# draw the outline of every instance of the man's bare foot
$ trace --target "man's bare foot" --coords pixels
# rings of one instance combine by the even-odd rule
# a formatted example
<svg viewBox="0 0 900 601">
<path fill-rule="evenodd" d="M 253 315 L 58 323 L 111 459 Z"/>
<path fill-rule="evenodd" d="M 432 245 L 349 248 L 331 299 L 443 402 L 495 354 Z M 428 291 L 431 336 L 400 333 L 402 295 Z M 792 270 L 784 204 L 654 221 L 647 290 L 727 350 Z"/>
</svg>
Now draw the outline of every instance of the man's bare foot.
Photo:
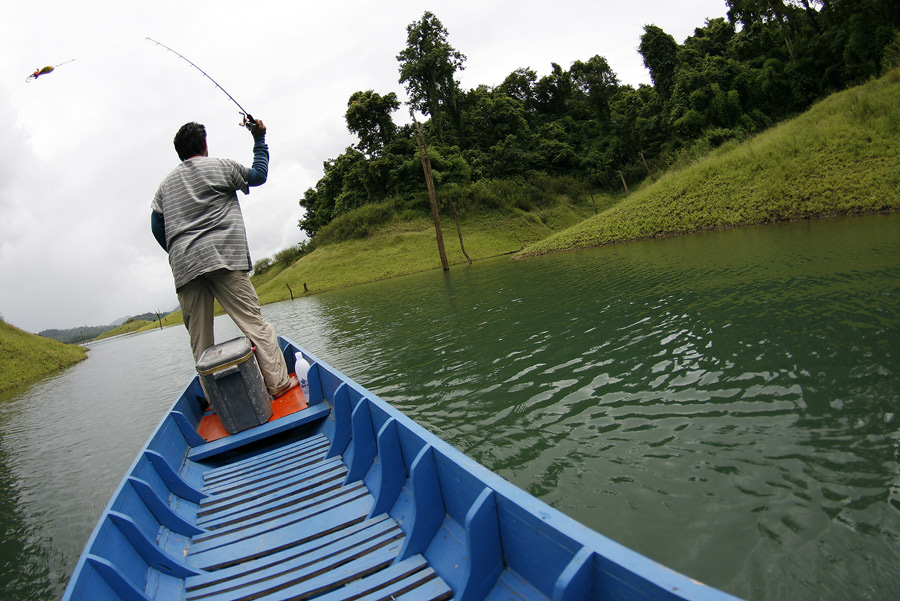
<svg viewBox="0 0 900 601">
<path fill-rule="evenodd" d="M 299 386 L 299 382 L 297 378 L 292 376 L 289 380 L 288 383 L 276 390 L 274 395 L 272 396 L 276 399 L 278 399 L 289 391 Z"/>
</svg>

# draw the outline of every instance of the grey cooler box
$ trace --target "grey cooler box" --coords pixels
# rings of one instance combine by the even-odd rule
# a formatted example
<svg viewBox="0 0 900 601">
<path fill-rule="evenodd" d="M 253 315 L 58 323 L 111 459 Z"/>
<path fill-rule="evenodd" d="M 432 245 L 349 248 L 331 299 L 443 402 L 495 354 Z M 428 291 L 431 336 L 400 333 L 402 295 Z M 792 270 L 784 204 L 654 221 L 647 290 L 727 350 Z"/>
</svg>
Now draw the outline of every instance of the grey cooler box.
<svg viewBox="0 0 900 601">
<path fill-rule="evenodd" d="M 272 415 L 271 397 L 268 393 L 252 347 L 248 338 L 240 337 L 207 348 L 202 354 L 196 366 L 199 374 L 202 386 L 207 395 L 210 405 L 217 415 L 226 431 L 233 434 L 267 422 Z"/>
</svg>

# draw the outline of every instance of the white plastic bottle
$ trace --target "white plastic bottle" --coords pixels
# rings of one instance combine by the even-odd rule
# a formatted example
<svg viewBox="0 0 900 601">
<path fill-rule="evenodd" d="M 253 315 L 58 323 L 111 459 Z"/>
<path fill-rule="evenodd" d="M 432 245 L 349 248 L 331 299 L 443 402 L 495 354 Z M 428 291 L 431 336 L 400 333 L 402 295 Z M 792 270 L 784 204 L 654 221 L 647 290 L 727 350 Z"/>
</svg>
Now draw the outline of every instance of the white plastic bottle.
<svg viewBox="0 0 900 601">
<path fill-rule="evenodd" d="M 302 353 L 298 351 L 295 355 L 295 372 L 300 384 L 304 396 L 307 401 L 309 400 L 309 395 L 308 372 L 310 368 L 310 364 L 303 358 Z"/>
</svg>

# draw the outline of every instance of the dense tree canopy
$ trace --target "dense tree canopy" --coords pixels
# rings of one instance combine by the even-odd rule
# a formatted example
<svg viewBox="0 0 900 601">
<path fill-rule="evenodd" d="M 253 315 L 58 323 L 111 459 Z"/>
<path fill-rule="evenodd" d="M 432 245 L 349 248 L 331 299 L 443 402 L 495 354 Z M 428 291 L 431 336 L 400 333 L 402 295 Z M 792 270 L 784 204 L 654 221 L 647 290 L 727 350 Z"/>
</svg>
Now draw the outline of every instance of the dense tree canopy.
<svg viewBox="0 0 900 601">
<path fill-rule="evenodd" d="M 516 69 L 498 85 L 461 90 L 456 77 L 466 58 L 449 43 L 449 33 L 430 11 L 407 27 L 407 46 L 398 53 L 400 80 L 406 86 L 410 108 L 430 117 L 424 124 L 440 199 L 441 186 L 474 186 L 483 180 L 525 180 L 539 176 L 574 177 L 592 186 L 619 187 L 623 176 L 631 180 L 646 177 L 648 166 L 664 167 L 690 147 L 711 148 L 728 140 L 743 138 L 802 111 L 826 95 L 878 75 L 900 63 L 900 3 L 895 0 L 726 0 L 728 17 L 708 20 L 681 44 L 656 25 L 646 25 L 638 48 L 654 85 L 635 88 L 621 84 L 606 59 L 598 55 L 574 62 L 569 68 L 553 63 L 544 77 L 528 66 Z M 360 141 L 324 165 L 324 176 L 299 201 L 306 213 L 299 226 L 311 236 L 333 220 L 359 207 L 391 200 L 399 210 L 425 211 L 428 204 L 411 127 L 396 127 L 390 115 L 401 106 L 394 92 L 383 95 L 371 90 L 353 93 L 345 116 L 348 128 Z"/>
<path fill-rule="evenodd" d="M 391 117 L 391 113 L 397 110 L 400 105 L 394 92 L 382 96 L 370 90 L 365 92 L 356 92 L 349 99 L 347 111 L 345 115 L 348 130 L 359 137 L 358 149 L 371 156 L 378 156 L 383 149 L 394 137 L 397 129 Z"/>
</svg>

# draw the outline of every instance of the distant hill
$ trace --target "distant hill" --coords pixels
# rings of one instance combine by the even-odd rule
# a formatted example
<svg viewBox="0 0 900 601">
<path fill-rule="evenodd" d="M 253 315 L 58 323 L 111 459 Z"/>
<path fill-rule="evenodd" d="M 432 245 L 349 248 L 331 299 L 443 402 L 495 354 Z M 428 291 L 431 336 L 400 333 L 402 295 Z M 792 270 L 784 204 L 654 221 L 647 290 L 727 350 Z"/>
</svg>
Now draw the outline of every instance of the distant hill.
<svg viewBox="0 0 900 601">
<path fill-rule="evenodd" d="M 154 321 L 158 319 L 156 312 L 148 312 L 140 315 L 128 316 L 119 319 L 110 324 L 105 325 L 87 326 L 82 326 L 66 329 L 47 329 L 38 333 L 38 335 L 49 338 L 68 344 L 76 344 L 95 339 L 108 332 L 117 328 L 130 321 Z"/>
<path fill-rule="evenodd" d="M 133 333 L 138 331 L 142 331 L 146 328 L 151 328 L 157 326 L 159 322 L 154 314 L 153 319 L 145 319 L 133 318 L 129 319 L 120 325 L 99 335 L 95 340 L 99 340 L 116 336 Z"/>
<path fill-rule="evenodd" d="M 49 329 L 39 332 L 38 335 L 68 344 L 76 344 L 90 340 L 115 327 L 111 325 L 102 325 L 100 326 L 83 326 L 67 329 Z"/>
</svg>

